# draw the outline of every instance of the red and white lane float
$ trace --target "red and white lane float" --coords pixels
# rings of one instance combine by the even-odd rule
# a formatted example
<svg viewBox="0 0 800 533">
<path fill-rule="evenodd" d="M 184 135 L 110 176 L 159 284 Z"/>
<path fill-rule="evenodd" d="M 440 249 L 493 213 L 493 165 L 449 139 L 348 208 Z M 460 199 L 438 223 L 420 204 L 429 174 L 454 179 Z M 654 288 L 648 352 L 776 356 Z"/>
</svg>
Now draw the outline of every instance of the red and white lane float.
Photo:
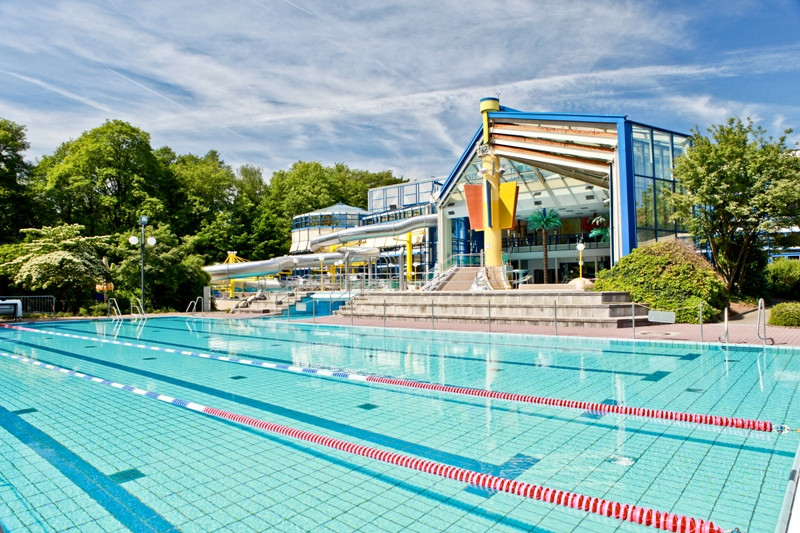
<svg viewBox="0 0 800 533">
<path fill-rule="evenodd" d="M 102 338 L 77 335 L 4 324 L 0 324 L 4 328 L 77 339 L 184 355 L 297 373 L 374 383 L 385 385 L 419 389 L 429 391 L 556 407 L 665 420 L 670 421 L 708 425 L 764 432 L 800 432 L 798 429 L 791 429 L 785 425 L 773 425 L 771 421 L 656 409 L 622 405 L 614 405 L 578 400 L 572 400 L 447 385 L 397 378 L 352 373 L 340 371 L 266 362 L 185 350 L 179 350 L 144 344 L 125 342 Z"/>
<path fill-rule="evenodd" d="M 726 533 L 723 529 L 710 521 L 580 494 L 509 479 L 400 454 L 329 437 L 188 401 L 108 380 L 10 353 L 0 352 L 5 357 L 146 397 L 233 422 L 391 464 L 443 477 L 486 489 L 506 493 L 638 524 L 676 533 Z"/>
</svg>

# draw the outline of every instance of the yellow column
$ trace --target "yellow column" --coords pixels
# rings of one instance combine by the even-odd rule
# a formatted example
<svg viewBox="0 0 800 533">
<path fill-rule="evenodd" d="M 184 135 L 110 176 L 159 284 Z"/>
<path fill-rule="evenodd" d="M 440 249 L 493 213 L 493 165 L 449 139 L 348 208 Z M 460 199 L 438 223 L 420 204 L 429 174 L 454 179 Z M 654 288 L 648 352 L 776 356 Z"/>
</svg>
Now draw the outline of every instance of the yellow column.
<svg viewBox="0 0 800 533">
<path fill-rule="evenodd" d="M 489 146 L 490 138 L 489 112 L 499 111 L 499 100 L 495 98 L 483 98 L 480 103 L 480 109 L 483 121 L 483 145 L 480 150 L 482 162 L 483 177 L 482 184 L 483 188 L 484 242 L 485 266 L 490 267 L 497 267 L 502 266 L 502 231 L 500 224 L 499 186 L 500 182 L 500 158 L 493 154 Z"/>
<path fill-rule="evenodd" d="M 235 294 L 235 283 L 234 279 L 230 279 L 229 286 L 229 298 L 233 298 Z"/>
<path fill-rule="evenodd" d="M 412 236 L 412 232 L 407 232 L 406 237 L 406 279 L 408 282 L 412 282 L 413 272 L 413 255 Z"/>
</svg>

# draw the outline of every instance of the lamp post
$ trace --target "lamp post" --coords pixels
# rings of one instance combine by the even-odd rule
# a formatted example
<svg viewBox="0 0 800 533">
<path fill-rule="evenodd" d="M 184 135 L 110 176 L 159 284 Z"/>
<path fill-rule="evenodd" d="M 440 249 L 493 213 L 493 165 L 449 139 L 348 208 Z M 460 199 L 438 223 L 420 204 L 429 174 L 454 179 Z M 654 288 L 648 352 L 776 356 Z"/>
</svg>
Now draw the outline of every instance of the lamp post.
<svg viewBox="0 0 800 533">
<path fill-rule="evenodd" d="M 576 249 L 578 250 L 579 254 L 579 278 L 582 278 L 582 272 L 583 264 L 582 253 L 585 248 L 585 244 L 581 241 L 577 244 Z"/>
<path fill-rule="evenodd" d="M 129 243 L 133 245 L 140 244 L 141 248 L 141 298 L 142 314 L 145 314 L 145 251 L 144 253 L 145 245 L 145 227 L 148 223 L 149 219 L 146 215 L 142 215 L 139 220 L 141 227 L 141 239 L 134 235 L 129 238 Z M 146 239 L 147 244 L 154 246 L 157 242 L 155 237 L 150 237 Z"/>
</svg>

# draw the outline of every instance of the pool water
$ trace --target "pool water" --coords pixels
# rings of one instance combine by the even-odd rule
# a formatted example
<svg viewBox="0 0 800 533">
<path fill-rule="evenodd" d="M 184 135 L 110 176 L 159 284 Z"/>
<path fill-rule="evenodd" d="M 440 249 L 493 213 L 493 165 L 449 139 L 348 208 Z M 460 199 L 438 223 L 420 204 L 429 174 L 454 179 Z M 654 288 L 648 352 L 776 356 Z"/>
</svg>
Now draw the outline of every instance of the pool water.
<svg viewBox="0 0 800 533">
<path fill-rule="evenodd" d="M 713 521 L 727 530 L 775 531 L 798 442 L 798 432 L 781 435 L 527 404 L 371 383 L 351 378 L 369 374 L 497 391 L 766 420 L 795 427 L 800 423 L 800 355 L 795 349 L 435 331 L 335 327 L 264 319 L 216 320 L 167 317 L 138 322 L 78 321 L 23 324 L 37 331 L 0 329 L 0 505 L 0 529 L 7 533 L 49 531 L 363 531 L 570 532 L 655 531 L 647 527 L 473 486 L 226 421 L 129 391 L 27 363 L 23 357 L 159 394 L 388 451 L 535 484 Z M 275 365 L 345 371 L 338 377 L 280 368 Z M 231 357 L 255 364 L 209 359 L 209 355 Z"/>
</svg>

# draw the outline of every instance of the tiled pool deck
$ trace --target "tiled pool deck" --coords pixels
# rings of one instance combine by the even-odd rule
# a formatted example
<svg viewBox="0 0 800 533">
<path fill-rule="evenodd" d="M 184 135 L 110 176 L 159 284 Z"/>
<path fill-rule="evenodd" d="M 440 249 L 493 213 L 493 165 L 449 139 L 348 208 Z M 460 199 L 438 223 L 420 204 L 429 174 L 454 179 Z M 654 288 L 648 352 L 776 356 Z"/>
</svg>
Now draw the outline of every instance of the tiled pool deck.
<svg viewBox="0 0 800 533">
<path fill-rule="evenodd" d="M 592 338 L 655 340 L 719 343 L 724 333 L 724 325 L 719 323 L 699 325 L 695 324 L 663 324 L 632 328 L 558 327 L 557 331 L 553 326 L 526 326 L 499 324 L 493 323 L 490 328 L 488 324 L 446 322 L 416 321 L 395 321 L 389 320 L 385 322 L 386 327 L 401 328 L 451 330 L 546 335 L 556 335 Z M 759 345 L 765 342 L 758 337 L 756 315 L 752 313 L 739 320 L 729 322 L 728 331 L 728 343 Z M 773 339 L 768 344 L 800 347 L 800 328 L 766 326 L 766 337 Z M 373 327 L 384 327 L 384 321 L 380 319 L 351 319 L 346 316 L 328 316 L 315 319 L 316 323 L 336 325 L 351 325 Z"/>
</svg>

